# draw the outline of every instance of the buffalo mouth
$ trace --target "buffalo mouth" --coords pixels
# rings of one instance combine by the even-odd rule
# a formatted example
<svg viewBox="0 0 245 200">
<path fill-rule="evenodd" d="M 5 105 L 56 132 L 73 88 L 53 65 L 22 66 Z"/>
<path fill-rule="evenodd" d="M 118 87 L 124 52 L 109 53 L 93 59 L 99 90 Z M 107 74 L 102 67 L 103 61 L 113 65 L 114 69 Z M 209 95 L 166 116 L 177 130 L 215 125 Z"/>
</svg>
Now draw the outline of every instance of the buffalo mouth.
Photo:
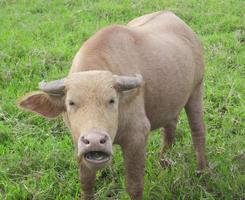
<svg viewBox="0 0 245 200">
<path fill-rule="evenodd" d="M 101 151 L 90 151 L 92 152 L 87 152 L 84 156 L 85 160 L 90 163 L 97 164 L 102 164 L 108 162 L 110 159 L 110 155 L 108 153 Z"/>
</svg>

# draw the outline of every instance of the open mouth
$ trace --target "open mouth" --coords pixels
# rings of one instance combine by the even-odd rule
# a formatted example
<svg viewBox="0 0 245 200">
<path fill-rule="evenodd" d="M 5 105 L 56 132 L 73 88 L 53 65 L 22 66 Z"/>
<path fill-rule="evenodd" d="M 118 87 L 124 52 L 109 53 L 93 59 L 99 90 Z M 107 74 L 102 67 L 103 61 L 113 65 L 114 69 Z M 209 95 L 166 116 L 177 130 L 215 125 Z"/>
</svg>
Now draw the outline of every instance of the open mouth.
<svg viewBox="0 0 245 200">
<path fill-rule="evenodd" d="M 84 156 L 85 160 L 91 163 L 97 164 L 101 164 L 109 161 L 110 157 L 111 156 L 107 153 L 100 151 L 93 151 L 86 153 Z"/>
</svg>

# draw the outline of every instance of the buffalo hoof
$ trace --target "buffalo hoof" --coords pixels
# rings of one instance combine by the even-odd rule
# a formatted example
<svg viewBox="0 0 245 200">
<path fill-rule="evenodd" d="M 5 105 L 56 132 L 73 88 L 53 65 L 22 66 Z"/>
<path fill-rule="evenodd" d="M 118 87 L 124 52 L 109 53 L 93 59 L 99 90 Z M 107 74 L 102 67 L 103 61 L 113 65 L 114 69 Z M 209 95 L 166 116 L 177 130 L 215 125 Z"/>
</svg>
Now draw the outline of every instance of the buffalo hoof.
<svg viewBox="0 0 245 200">
<path fill-rule="evenodd" d="M 174 166 L 174 161 L 170 160 L 172 159 L 163 158 L 161 159 L 160 160 L 160 164 L 162 168 L 168 168 L 172 166 L 173 164 Z"/>
</svg>

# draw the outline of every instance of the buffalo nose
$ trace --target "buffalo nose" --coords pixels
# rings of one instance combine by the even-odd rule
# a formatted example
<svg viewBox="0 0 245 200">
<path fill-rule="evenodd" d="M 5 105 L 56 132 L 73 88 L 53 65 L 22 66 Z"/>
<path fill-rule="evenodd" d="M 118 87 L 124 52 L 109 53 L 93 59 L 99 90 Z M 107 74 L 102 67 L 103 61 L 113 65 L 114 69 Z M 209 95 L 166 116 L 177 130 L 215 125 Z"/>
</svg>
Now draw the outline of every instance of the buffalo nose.
<svg viewBox="0 0 245 200">
<path fill-rule="evenodd" d="M 86 146 L 90 146 L 105 145 L 107 142 L 109 138 L 108 136 L 104 134 L 95 133 L 91 133 L 85 136 L 81 136 L 81 138 L 80 139 L 82 144 Z"/>
<path fill-rule="evenodd" d="M 83 136 L 82 135 L 81 140 L 84 144 L 90 144 L 89 140 L 88 140 Z"/>
</svg>

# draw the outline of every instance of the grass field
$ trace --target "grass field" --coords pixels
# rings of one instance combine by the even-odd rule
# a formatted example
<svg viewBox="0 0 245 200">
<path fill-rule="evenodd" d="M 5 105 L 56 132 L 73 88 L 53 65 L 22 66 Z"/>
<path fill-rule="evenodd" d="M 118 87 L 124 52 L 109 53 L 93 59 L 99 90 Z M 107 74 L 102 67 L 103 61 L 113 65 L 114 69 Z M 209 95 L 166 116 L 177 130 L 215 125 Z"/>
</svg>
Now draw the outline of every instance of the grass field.
<svg viewBox="0 0 245 200">
<path fill-rule="evenodd" d="M 84 41 L 100 28 L 110 24 L 125 23 L 135 17 L 151 12 L 166 9 L 171 10 L 187 22 L 199 36 L 204 45 L 206 65 L 205 88 L 205 119 L 207 134 L 207 147 L 206 152 L 208 167 L 202 176 L 195 176 L 196 161 L 185 114 L 182 113 L 178 126 L 178 132 L 175 145 L 167 154 L 176 163 L 169 169 L 162 169 L 158 162 L 158 152 L 160 148 L 160 135 L 156 132 L 149 138 L 146 168 L 144 199 L 148 200 L 179 199 L 245 199 L 245 82 L 245 2 L 241 0 L 199 0 L 144 0 L 133 1 L 85 0 L 78 1 L 68 0 L 0 0 L 0 199 L 14 200 L 27 199 L 79 199 L 80 188 L 76 163 L 71 138 L 61 119 L 49 121 L 35 115 L 18 110 L 15 103 L 18 98 L 27 92 L 37 89 L 38 81 L 56 79 L 66 75 L 74 55 Z M 115 147 L 116 153 L 111 167 L 99 172 L 97 177 L 96 196 L 98 200 L 115 199 L 125 200 L 129 198 L 125 191 L 123 171 L 123 162 L 119 147 Z"/>
</svg>

